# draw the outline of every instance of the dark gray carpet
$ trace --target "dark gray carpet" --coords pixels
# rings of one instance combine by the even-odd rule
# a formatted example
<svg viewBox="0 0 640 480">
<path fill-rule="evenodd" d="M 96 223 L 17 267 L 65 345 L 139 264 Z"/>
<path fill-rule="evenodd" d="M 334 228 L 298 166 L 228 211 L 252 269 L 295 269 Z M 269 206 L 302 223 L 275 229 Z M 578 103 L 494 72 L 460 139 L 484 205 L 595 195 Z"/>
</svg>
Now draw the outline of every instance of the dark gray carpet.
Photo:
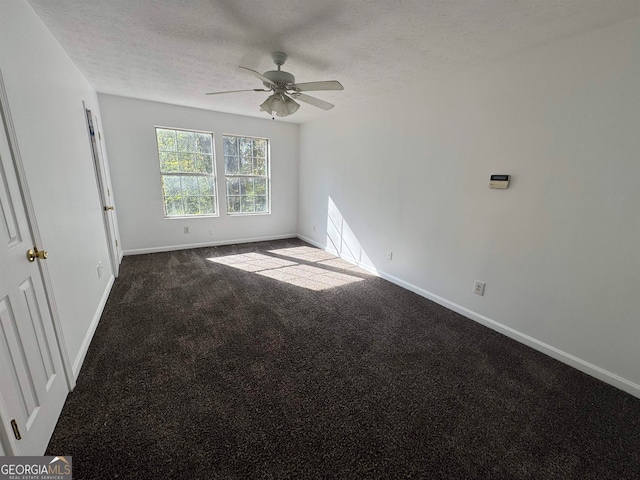
<svg viewBox="0 0 640 480">
<path fill-rule="evenodd" d="M 640 474 L 640 400 L 618 390 L 384 280 L 320 260 L 322 250 L 304 260 L 289 257 L 283 249 L 307 245 L 297 239 L 125 257 L 74 391 L 70 394 L 46 454 L 73 455 L 74 479 L 178 479 L 388 478 L 509 479 L 638 479 Z M 247 252 L 259 253 L 252 262 L 265 273 L 317 288 L 319 280 L 356 278 L 362 281 L 317 291 L 209 260 L 214 257 L 227 263 Z M 304 281 L 279 269 L 284 261 L 292 261 L 300 274 L 313 265 L 329 276 L 313 274 Z M 260 255 L 274 259 L 272 264 L 261 262 Z"/>
</svg>

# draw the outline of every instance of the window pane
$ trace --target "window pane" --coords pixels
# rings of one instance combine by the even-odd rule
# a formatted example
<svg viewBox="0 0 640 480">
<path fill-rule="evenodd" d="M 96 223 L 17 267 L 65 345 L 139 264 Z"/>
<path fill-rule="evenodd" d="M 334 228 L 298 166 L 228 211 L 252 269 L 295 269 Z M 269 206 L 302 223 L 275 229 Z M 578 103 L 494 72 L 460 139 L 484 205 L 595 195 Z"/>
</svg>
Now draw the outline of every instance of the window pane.
<svg viewBox="0 0 640 480">
<path fill-rule="evenodd" d="M 178 157 L 175 152 L 159 152 L 160 166 L 161 172 L 180 172 Z"/>
<path fill-rule="evenodd" d="M 244 179 L 240 179 L 240 194 L 243 195 L 252 195 L 254 192 L 254 187 L 253 178 L 242 178 Z"/>
<path fill-rule="evenodd" d="M 234 157 L 226 156 L 225 159 L 225 173 L 228 175 L 234 175 L 239 173 L 239 161 L 238 157 Z"/>
<path fill-rule="evenodd" d="M 176 133 L 174 130 L 162 129 L 156 129 L 157 141 L 159 151 L 176 151 Z"/>
<path fill-rule="evenodd" d="M 211 155 L 207 154 L 196 154 L 195 158 L 196 160 L 196 171 L 199 173 L 212 173 L 211 168 L 212 163 L 212 159 Z"/>
<path fill-rule="evenodd" d="M 177 152 L 195 152 L 195 134 L 192 132 L 181 131 L 177 131 Z"/>
<path fill-rule="evenodd" d="M 253 170 L 252 162 L 252 158 L 250 157 L 241 157 L 240 160 L 240 174 L 242 174 L 251 175 Z"/>
<path fill-rule="evenodd" d="M 201 214 L 211 214 L 215 213 L 215 209 L 214 198 L 213 196 L 200 196 L 199 199 L 199 209 Z"/>
<path fill-rule="evenodd" d="M 201 153 L 212 153 L 212 138 L 211 134 L 197 133 L 195 137 L 196 145 L 195 151 Z"/>
<path fill-rule="evenodd" d="M 189 176 L 181 176 L 182 188 L 182 193 L 184 196 L 191 195 L 197 196 L 199 193 L 197 179 L 197 177 Z"/>
<path fill-rule="evenodd" d="M 210 177 L 198 177 L 199 193 L 201 195 L 213 195 L 214 192 L 213 187 L 213 179 Z"/>
<path fill-rule="evenodd" d="M 228 196 L 227 199 L 227 212 L 232 213 L 236 213 L 240 212 L 240 197 L 238 196 Z"/>
<path fill-rule="evenodd" d="M 165 214 L 168 216 L 176 216 L 184 214 L 182 205 L 182 201 L 180 196 L 168 196 L 164 198 L 165 210 Z"/>
<path fill-rule="evenodd" d="M 262 158 L 254 158 L 253 161 L 253 173 L 254 175 L 265 176 L 266 174 L 266 159 Z"/>
<path fill-rule="evenodd" d="M 162 175 L 163 193 L 166 196 L 179 196 L 181 193 L 180 177 L 176 176 L 166 175 Z"/>
<path fill-rule="evenodd" d="M 264 139 L 254 139 L 254 144 L 253 155 L 254 157 L 258 157 L 265 158 L 266 156 L 266 140 Z"/>
<path fill-rule="evenodd" d="M 232 137 L 225 136 L 223 137 L 224 155 L 227 156 L 233 156 L 237 155 L 237 139 L 236 137 Z"/>
<path fill-rule="evenodd" d="M 253 142 L 251 138 L 244 138 L 242 137 L 238 139 L 239 155 L 245 157 L 251 157 L 253 153 Z"/>
<path fill-rule="evenodd" d="M 243 213 L 247 213 L 255 211 L 254 210 L 254 199 L 253 195 L 249 196 L 242 196 L 241 199 L 241 210 Z"/>
<path fill-rule="evenodd" d="M 254 193 L 257 195 L 266 195 L 267 193 L 267 180 L 263 178 L 258 178 L 254 179 Z"/>
<path fill-rule="evenodd" d="M 199 214 L 199 202 L 197 196 L 188 196 L 184 198 L 184 202 L 185 215 L 194 215 Z"/>
<path fill-rule="evenodd" d="M 189 153 L 178 153 L 177 156 L 179 164 L 179 172 L 193 172 L 193 154 Z"/>
<path fill-rule="evenodd" d="M 227 195 L 239 195 L 240 193 L 240 180 L 237 178 L 230 178 L 232 179 L 227 179 L 226 183 L 227 187 Z"/>
<path fill-rule="evenodd" d="M 266 212 L 267 210 L 267 197 L 265 196 L 255 196 L 255 211 L 258 212 Z"/>
</svg>

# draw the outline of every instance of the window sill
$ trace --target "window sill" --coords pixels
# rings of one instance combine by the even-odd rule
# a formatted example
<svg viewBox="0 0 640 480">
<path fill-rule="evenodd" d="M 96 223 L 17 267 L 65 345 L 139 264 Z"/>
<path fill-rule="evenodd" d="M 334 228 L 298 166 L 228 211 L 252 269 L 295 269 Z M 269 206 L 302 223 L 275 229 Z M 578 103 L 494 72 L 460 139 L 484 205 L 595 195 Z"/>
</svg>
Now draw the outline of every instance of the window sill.
<svg viewBox="0 0 640 480">
<path fill-rule="evenodd" d="M 217 214 L 212 214 L 210 215 L 192 215 L 176 216 L 164 217 L 165 220 L 181 220 L 189 219 L 210 218 L 217 218 L 221 215 Z"/>
<path fill-rule="evenodd" d="M 272 213 L 270 212 L 250 212 L 248 213 L 226 213 L 226 215 L 231 217 L 252 216 L 256 216 L 269 215 Z"/>
</svg>

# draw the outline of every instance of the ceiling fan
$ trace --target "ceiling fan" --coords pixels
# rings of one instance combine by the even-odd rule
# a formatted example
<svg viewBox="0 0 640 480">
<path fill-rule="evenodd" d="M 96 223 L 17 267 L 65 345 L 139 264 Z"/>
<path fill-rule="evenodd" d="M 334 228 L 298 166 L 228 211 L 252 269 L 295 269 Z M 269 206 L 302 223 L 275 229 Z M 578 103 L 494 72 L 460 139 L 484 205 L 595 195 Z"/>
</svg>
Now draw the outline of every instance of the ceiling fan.
<svg viewBox="0 0 640 480">
<path fill-rule="evenodd" d="M 280 69 L 289 56 L 283 52 L 272 52 L 271 57 L 277 66 L 277 70 L 271 70 L 262 74 L 254 70 L 240 66 L 243 70 L 247 71 L 261 80 L 266 88 L 217 92 L 210 92 L 205 95 L 212 95 L 252 91 L 261 92 L 273 92 L 260 106 L 261 111 L 264 111 L 271 115 L 275 114 L 281 118 L 295 113 L 300 106 L 295 99 L 325 110 L 330 110 L 335 105 L 300 92 L 315 91 L 340 90 L 345 88 L 336 80 L 300 83 L 296 84 L 295 77 L 290 73 Z"/>
</svg>

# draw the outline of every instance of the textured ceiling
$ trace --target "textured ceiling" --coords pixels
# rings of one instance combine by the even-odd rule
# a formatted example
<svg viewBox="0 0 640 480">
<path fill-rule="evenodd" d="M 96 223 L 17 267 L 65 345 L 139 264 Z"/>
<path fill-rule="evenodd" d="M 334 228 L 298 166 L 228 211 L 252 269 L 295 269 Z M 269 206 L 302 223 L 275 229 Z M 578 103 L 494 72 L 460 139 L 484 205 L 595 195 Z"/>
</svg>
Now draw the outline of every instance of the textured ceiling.
<svg viewBox="0 0 640 480">
<path fill-rule="evenodd" d="M 640 15 L 640 0 L 54 0 L 28 0 L 31 5 L 92 85 L 100 92 L 264 118 L 269 117 L 257 107 L 269 94 L 250 92 L 205 97 L 204 92 L 243 89 L 262 88 L 260 81 L 236 67 L 240 65 L 262 72 L 273 69 L 270 52 L 280 49 L 290 55 L 283 69 L 296 75 L 296 81 L 339 80 L 345 87 L 344 91 L 310 93 L 337 106 L 333 112 L 352 108 L 378 95 L 417 86 L 432 75 L 518 54 L 529 49 Z M 303 103 L 300 110 L 285 120 L 300 123 L 331 114 Z"/>
</svg>

